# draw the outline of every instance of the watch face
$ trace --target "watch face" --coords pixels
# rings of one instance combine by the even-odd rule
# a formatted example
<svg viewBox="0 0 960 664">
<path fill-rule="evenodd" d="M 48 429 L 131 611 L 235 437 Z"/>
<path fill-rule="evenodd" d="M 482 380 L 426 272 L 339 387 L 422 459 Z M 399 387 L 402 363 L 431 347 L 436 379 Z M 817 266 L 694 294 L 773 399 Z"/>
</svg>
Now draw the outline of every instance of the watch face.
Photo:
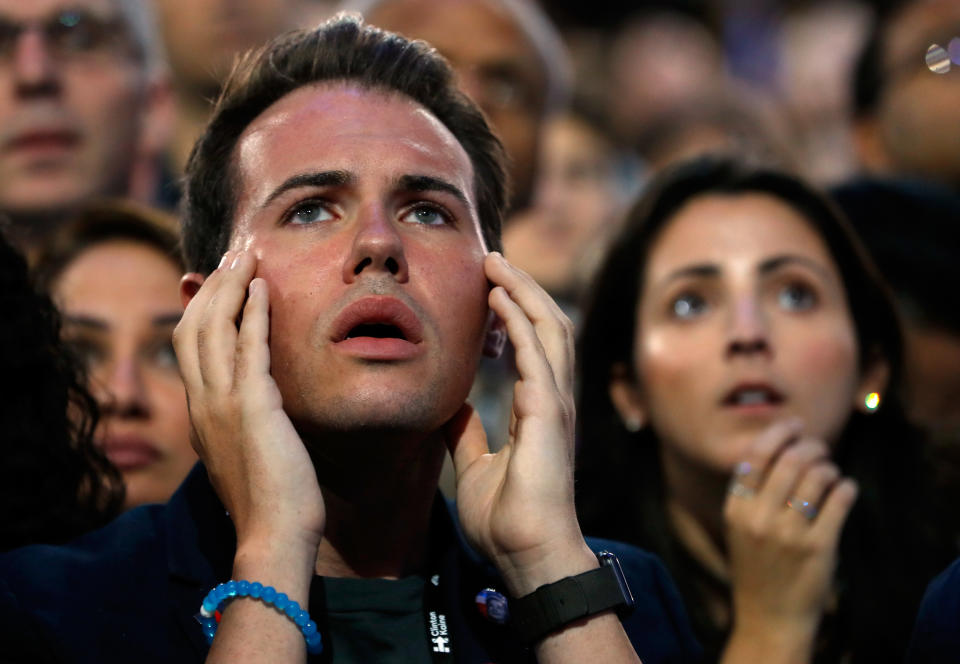
<svg viewBox="0 0 960 664">
<path fill-rule="evenodd" d="M 611 568 L 613 572 L 623 597 L 624 607 L 628 612 L 635 608 L 635 600 L 630 589 L 618 559 L 614 554 L 608 551 L 600 551 L 597 555 L 598 560 L 602 566 Z"/>
</svg>

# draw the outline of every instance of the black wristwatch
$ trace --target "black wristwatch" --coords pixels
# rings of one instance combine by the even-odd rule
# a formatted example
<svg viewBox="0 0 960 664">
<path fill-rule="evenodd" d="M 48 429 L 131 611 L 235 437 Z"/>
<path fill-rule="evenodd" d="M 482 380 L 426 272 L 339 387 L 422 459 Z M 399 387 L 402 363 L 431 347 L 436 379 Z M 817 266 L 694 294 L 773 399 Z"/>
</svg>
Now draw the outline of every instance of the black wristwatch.
<svg viewBox="0 0 960 664">
<path fill-rule="evenodd" d="M 526 596 L 510 600 L 509 605 L 512 625 L 523 643 L 531 645 L 551 633 L 576 620 L 611 609 L 616 609 L 621 618 L 635 607 L 635 602 L 617 557 L 608 551 L 603 551 L 596 554 L 601 567 L 542 586 Z"/>
</svg>

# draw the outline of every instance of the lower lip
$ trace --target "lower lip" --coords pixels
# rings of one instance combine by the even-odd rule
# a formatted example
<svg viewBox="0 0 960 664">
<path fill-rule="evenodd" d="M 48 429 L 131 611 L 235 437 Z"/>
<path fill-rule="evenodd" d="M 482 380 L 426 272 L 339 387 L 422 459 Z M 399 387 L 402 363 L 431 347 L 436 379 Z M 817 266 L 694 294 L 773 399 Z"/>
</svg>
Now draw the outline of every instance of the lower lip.
<svg viewBox="0 0 960 664">
<path fill-rule="evenodd" d="M 395 338 L 353 337 L 334 344 L 334 348 L 343 353 L 359 359 L 380 361 L 407 360 L 418 356 L 422 351 L 421 345 Z"/>
<path fill-rule="evenodd" d="M 143 445 L 134 445 L 130 446 L 124 445 L 108 447 L 105 451 L 105 454 L 111 463 L 121 471 L 126 471 L 139 469 L 147 466 L 157 461 L 159 457 L 158 453 L 154 448 Z"/>
<path fill-rule="evenodd" d="M 753 416 L 760 416 L 773 414 L 780 409 L 782 403 L 761 403 L 763 404 L 735 405 L 729 405 L 725 406 L 726 409 L 740 415 Z"/>
</svg>

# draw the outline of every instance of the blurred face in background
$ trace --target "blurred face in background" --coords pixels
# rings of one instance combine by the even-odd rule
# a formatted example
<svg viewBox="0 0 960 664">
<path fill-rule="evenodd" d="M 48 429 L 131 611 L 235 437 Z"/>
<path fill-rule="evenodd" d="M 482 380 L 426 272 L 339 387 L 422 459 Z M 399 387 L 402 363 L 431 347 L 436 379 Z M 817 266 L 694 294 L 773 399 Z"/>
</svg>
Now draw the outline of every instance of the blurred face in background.
<svg viewBox="0 0 960 664">
<path fill-rule="evenodd" d="M 493 0 L 460 0 L 438 3 L 433 0 L 386 0 L 365 15 L 367 22 L 410 38 L 426 40 L 449 60 L 458 77 L 458 85 L 483 111 L 503 144 L 510 159 L 510 173 L 513 190 L 513 208 L 526 207 L 532 194 L 541 128 L 546 102 L 547 84 L 545 67 L 533 45 L 510 13 Z"/>
<path fill-rule="evenodd" d="M 213 97 L 228 74 L 236 55 L 249 49 L 258 47 L 271 38 L 293 27 L 299 0 L 142 0 L 153 2 L 160 25 L 167 56 L 176 88 L 198 95 Z"/>
<path fill-rule="evenodd" d="M 126 507 L 167 500 L 189 471 L 197 459 L 189 441 L 190 428 L 185 395 L 172 346 L 172 332 L 182 313 L 178 289 L 181 270 L 168 258 L 147 244 L 122 239 L 105 241 L 84 250 L 67 265 L 52 286 L 52 295 L 63 313 L 63 336 L 87 366 L 91 389 L 102 410 L 95 438 L 109 459 L 121 471 L 126 487 Z"/>
<path fill-rule="evenodd" d="M 143 54 L 114 0 L 0 0 L 0 209 L 17 214 L 38 214 L 61 210 L 94 195 L 125 193 L 142 132 L 148 100 L 148 83 Z"/>
<path fill-rule="evenodd" d="M 936 74 L 928 68 L 924 60 L 927 49 L 935 43 L 946 49 L 951 40 L 960 36 L 960 4 L 954 0 L 932 0 L 913 3 L 897 15 L 886 32 L 883 62 L 886 84 L 876 112 L 880 142 L 887 156 L 887 171 L 923 176 L 956 186 L 960 184 L 960 74 L 956 66 L 947 74 Z"/>
<path fill-rule="evenodd" d="M 556 296 L 573 296 L 589 279 L 611 236 L 619 227 L 619 217 L 630 195 L 618 178 L 619 153 L 609 140 L 580 116 L 569 112 L 553 116 L 545 125 L 533 206 L 514 220 L 504 233 L 504 248 L 509 259 L 532 276 L 540 285 Z"/>
</svg>

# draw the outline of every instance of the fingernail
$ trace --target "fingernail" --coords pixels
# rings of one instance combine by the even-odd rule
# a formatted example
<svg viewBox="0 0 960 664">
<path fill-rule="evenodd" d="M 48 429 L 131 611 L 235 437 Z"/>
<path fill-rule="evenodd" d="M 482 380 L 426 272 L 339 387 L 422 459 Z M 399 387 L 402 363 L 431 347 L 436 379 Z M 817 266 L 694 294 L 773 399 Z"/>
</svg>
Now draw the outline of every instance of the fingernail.
<svg viewBox="0 0 960 664">
<path fill-rule="evenodd" d="M 250 284 L 248 288 L 249 292 L 251 296 L 258 292 L 261 286 L 260 280 L 254 279 Z"/>
<path fill-rule="evenodd" d="M 223 267 L 227 260 L 228 256 L 230 252 L 228 251 L 223 254 L 223 255 L 217 267 L 217 269 L 219 269 Z"/>
<path fill-rule="evenodd" d="M 244 256 L 245 252 L 241 250 L 237 253 L 230 266 L 231 270 L 235 268 L 238 264 L 243 256 Z"/>
</svg>

